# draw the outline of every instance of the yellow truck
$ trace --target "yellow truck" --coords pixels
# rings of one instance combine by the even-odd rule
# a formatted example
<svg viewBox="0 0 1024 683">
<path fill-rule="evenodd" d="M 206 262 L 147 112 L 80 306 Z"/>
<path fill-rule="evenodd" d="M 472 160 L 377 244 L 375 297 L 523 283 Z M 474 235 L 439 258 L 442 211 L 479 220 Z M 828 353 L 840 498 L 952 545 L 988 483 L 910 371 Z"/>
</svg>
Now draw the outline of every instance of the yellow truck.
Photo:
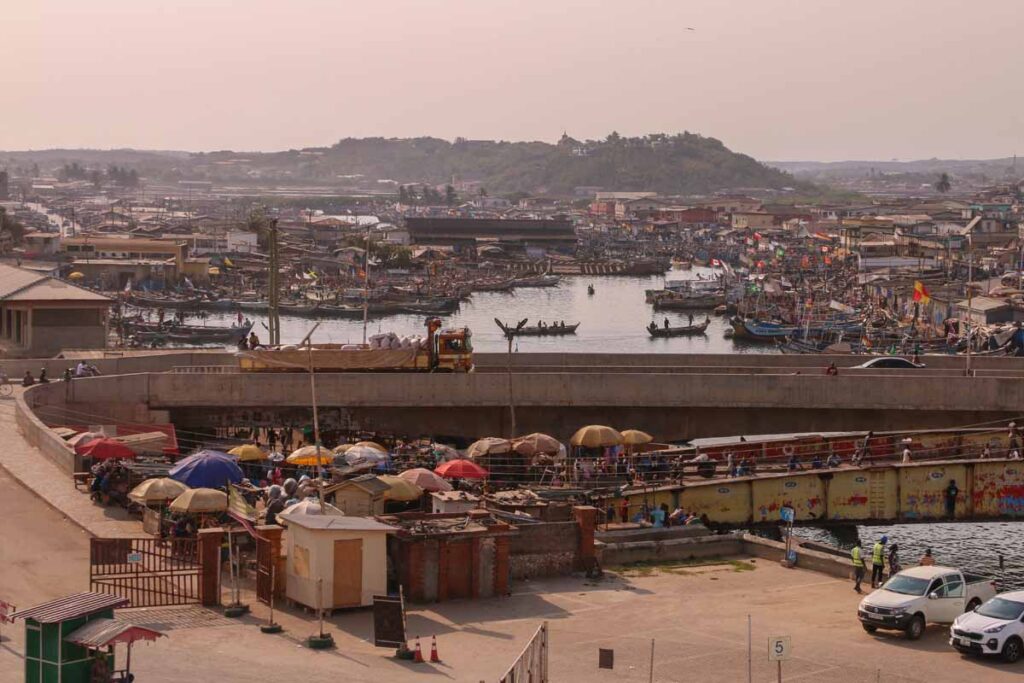
<svg viewBox="0 0 1024 683">
<path fill-rule="evenodd" d="M 427 335 L 425 343 L 413 345 L 407 348 L 373 348 L 363 345 L 322 344 L 297 346 L 265 347 L 238 352 L 240 369 L 245 372 L 467 372 L 473 371 L 473 354 L 470 329 L 466 328 L 441 329 L 441 319 L 431 318 L 426 321 Z"/>
</svg>

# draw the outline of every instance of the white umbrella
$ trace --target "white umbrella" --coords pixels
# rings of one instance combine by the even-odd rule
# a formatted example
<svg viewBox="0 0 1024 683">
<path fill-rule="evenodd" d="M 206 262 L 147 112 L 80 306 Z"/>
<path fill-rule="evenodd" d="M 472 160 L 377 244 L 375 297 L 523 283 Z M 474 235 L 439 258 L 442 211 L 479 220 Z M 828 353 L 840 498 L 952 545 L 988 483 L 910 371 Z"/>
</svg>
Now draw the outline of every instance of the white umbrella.
<svg viewBox="0 0 1024 683">
<path fill-rule="evenodd" d="M 344 454 L 345 461 L 351 465 L 368 462 L 377 463 L 387 459 L 387 454 L 370 447 L 364 446 L 354 446 Z"/>
</svg>

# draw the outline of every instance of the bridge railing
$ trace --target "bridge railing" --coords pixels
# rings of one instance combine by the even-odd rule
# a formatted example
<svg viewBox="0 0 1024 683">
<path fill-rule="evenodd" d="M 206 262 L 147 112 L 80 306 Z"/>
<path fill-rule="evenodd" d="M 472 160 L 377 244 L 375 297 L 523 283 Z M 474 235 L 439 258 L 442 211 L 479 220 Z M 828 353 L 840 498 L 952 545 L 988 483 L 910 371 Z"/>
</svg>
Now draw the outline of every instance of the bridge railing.
<svg viewBox="0 0 1024 683">
<path fill-rule="evenodd" d="M 172 372 L 178 374 L 231 374 L 240 372 L 240 367 L 233 365 L 195 365 L 193 366 L 176 366 L 172 368 Z"/>
</svg>

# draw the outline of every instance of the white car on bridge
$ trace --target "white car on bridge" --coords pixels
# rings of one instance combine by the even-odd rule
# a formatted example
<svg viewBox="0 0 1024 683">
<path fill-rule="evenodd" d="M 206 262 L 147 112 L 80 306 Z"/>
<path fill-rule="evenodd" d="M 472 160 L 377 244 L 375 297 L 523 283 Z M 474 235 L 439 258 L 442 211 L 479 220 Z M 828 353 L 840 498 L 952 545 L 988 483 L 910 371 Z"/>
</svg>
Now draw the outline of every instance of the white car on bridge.
<svg viewBox="0 0 1024 683">
<path fill-rule="evenodd" d="M 858 607 L 858 616 L 865 630 L 871 633 L 879 629 L 904 631 L 908 639 L 915 640 L 921 637 L 928 623 L 952 624 L 959 616 L 974 609 L 996 595 L 995 583 L 991 579 L 962 572 L 954 568 L 935 566 L 918 566 L 899 572 L 878 589 L 864 598 Z"/>
<path fill-rule="evenodd" d="M 1013 663 L 1021 659 L 1024 654 L 1024 591 L 1015 591 L 1002 594 L 986 602 L 974 610 L 960 616 L 953 622 L 950 632 L 950 645 L 962 653 L 986 655 L 1001 655 L 1005 661 Z"/>
</svg>

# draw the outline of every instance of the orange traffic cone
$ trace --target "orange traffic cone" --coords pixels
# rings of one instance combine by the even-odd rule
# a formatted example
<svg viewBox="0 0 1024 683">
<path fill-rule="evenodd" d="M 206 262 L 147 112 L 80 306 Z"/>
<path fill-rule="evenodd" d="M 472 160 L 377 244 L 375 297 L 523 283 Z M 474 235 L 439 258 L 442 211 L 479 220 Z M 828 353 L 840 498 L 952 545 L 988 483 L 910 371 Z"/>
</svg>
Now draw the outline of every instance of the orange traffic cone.
<svg viewBox="0 0 1024 683">
<path fill-rule="evenodd" d="M 416 645 L 414 653 L 414 657 L 413 661 L 416 663 L 423 663 L 424 661 L 422 654 L 420 642 L 418 636 L 416 640 Z"/>
<path fill-rule="evenodd" d="M 438 653 L 437 647 L 436 636 L 432 636 L 432 641 L 430 657 L 430 662 L 435 663 L 441 662 Z"/>
</svg>

